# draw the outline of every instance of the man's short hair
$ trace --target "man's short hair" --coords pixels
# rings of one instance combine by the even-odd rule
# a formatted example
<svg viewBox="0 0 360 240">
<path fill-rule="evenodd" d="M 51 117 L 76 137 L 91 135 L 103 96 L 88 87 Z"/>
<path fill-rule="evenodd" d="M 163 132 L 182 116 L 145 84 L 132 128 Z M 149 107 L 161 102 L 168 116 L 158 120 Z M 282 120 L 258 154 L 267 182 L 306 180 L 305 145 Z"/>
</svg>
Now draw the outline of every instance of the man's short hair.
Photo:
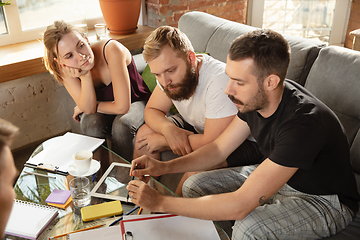
<svg viewBox="0 0 360 240">
<path fill-rule="evenodd" d="M 254 62 L 253 73 L 257 78 L 259 82 L 262 82 L 265 78 L 271 74 L 274 74 L 280 77 L 282 83 L 286 76 L 290 60 L 290 48 L 288 43 L 281 34 L 269 29 L 259 29 L 243 35 L 234 40 L 229 51 L 229 59 L 233 61 L 238 61 L 248 59 L 253 59 Z"/>
<path fill-rule="evenodd" d="M 194 51 L 193 47 L 188 37 L 177 28 L 169 26 L 161 26 L 152 32 L 146 40 L 144 47 L 143 56 L 146 62 L 150 61 L 156 58 L 160 55 L 162 50 L 165 46 L 169 46 L 171 49 L 177 53 L 180 58 L 186 59 L 187 55 L 188 55 L 189 51 Z"/>
</svg>

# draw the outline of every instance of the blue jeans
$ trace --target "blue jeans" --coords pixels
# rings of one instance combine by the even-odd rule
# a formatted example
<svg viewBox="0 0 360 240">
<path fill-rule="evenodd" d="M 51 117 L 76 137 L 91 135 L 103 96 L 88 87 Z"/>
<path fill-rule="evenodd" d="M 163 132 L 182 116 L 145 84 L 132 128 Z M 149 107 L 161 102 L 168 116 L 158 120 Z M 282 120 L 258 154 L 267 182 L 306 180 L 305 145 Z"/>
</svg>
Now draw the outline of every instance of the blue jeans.
<svg viewBox="0 0 360 240">
<path fill-rule="evenodd" d="M 80 124 L 81 130 L 84 135 L 100 138 L 106 139 L 108 135 L 111 136 L 111 149 L 118 154 L 127 160 L 132 162 L 133 148 L 133 143 L 135 135 L 137 131 L 144 123 L 144 109 L 147 101 L 138 101 L 132 103 L 128 113 L 121 115 L 113 115 L 97 113 L 93 114 L 82 114 Z"/>
</svg>

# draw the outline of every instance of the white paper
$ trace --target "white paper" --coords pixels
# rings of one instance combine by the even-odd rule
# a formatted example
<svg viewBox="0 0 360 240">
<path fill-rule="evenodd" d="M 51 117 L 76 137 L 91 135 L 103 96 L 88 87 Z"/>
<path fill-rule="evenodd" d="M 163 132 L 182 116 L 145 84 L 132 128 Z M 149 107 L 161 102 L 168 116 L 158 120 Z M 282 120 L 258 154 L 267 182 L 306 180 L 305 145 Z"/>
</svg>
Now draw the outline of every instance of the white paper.
<svg viewBox="0 0 360 240">
<path fill-rule="evenodd" d="M 15 200 L 13 206 L 10 216 L 5 229 L 5 233 L 12 235 L 30 238 L 35 239 L 55 218 L 58 214 L 57 209 L 49 207 L 22 201 Z"/>
<path fill-rule="evenodd" d="M 68 132 L 62 136 L 51 142 L 51 144 L 47 146 L 39 153 L 34 157 L 29 159 L 26 163 L 37 165 L 41 163 L 45 165 L 50 165 L 59 167 L 58 171 L 67 172 L 69 166 L 73 163 L 72 156 L 75 152 L 82 150 L 88 150 L 93 151 L 99 147 L 105 140 L 103 139 L 95 138 L 83 135 Z"/>
<path fill-rule="evenodd" d="M 90 239 L 99 240 L 108 240 L 121 239 L 121 232 L 119 224 L 118 226 L 104 227 L 97 229 L 88 230 L 76 233 L 70 234 L 68 238 L 70 240 L 92 240 Z"/>
<path fill-rule="evenodd" d="M 131 231 L 133 239 L 160 240 L 221 240 L 212 221 L 198 219 L 179 216 L 175 216 L 167 214 L 152 214 L 150 215 L 132 215 L 124 216 L 124 218 L 120 225 L 124 227 L 123 232 Z M 136 221 L 130 221 L 132 220 L 138 220 Z"/>
</svg>

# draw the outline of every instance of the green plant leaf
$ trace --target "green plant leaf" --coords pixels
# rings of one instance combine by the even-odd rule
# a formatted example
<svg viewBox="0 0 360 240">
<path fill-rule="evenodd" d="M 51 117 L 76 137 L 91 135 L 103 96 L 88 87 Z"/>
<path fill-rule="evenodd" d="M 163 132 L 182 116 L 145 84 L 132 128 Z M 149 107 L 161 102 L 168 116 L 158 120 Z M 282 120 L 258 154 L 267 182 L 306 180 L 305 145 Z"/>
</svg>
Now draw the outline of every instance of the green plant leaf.
<svg viewBox="0 0 360 240">
<path fill-rule="evenodd" d="M 9 0 L 5 3 L 0 2 L 0 6 L 10 5 L 10 4 L 12 0 Z"/>
</svg>

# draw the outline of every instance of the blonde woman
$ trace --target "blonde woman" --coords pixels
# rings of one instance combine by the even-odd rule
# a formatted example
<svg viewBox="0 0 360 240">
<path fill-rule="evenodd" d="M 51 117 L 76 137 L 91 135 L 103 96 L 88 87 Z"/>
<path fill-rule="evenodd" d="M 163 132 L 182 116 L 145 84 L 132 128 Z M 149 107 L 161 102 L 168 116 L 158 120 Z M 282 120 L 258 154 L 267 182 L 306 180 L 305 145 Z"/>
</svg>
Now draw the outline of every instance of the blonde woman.
<svg viewBox="0 0 360 240">
<path fill-rule="evenodd" d="M 15 166 L 13 157 L 10 148 L 10 146 L 19 129 L 7 121 L 0 118 L 0 237 L 1 239 L 4 235 L 5 228 L 11 212 L 15 196 L 13 185 L 17 175 L 17 171 Z"/>
<path fill-rule="evenodd" d="M 46 67 L 59 83 L 63 84 L 77 105 L 74 110 L 74 120 L 79 121 L 83 134 L 96 137 L 105 138 L 107 134 L 111 134 L 113 149 L 127 160 L 132 160 L 133 139 L 137 130 L 144 122 L 143 112 L 147 101 L 150 95 L 150 91 L 137 71 L 132 55 L 126 47 L 114 39 L 106 39 L 91 44 L 85 35 L 74 29 L 72 25 L 62 21 L 55 21 L 53 25 L 48 26 L 43 36 L 43 42 L 45 46 L 44 62 Z"/>
</svg>

